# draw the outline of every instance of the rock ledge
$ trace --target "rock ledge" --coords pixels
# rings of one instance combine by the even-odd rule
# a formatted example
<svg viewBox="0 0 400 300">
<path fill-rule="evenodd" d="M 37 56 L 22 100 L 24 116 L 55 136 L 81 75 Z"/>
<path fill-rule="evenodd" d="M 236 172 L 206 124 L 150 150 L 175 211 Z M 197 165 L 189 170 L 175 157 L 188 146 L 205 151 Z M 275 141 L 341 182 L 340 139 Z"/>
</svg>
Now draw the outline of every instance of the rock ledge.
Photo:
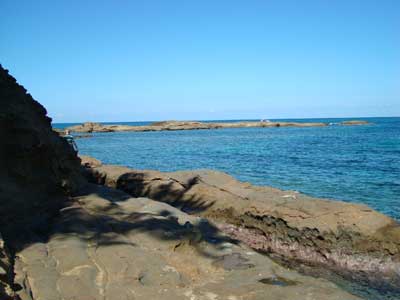
<svg viewBox="0 0 400 300">
<path fill-rule="evenodd" d="M 172 205 L 188 213 L 209 218 L 220 224 L 219 228 L 233 237 L 240 239 L 255 249 L 275 253 L 287 258 L 331 269 L 345 276 L 368 282 L 371 285 L 393 289 L 400 289 L 400 226 L 394 220 L 363 205 L 313 198 L 291 191 L 282 191 L 274 188 L 254 186 L 236 180 L 224 173 L 208 170 L 167 173 L 152 171 L 134 170 L 124 167 L 98 164 L 95 166 L 86 168 L 87 176 L 94 182 L 122 190 L 135 197 L 146 197 Z"/>
</svg>

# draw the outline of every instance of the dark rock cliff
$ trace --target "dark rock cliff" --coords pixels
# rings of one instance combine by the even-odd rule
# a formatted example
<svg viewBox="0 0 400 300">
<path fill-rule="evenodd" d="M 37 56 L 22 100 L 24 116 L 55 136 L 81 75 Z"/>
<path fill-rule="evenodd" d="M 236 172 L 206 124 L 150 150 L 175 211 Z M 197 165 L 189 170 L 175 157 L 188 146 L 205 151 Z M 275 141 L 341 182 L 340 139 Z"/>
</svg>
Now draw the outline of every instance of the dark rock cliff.
<svg viewBox="0 0 400 300">
<path fill-rule="evenodd" d="M 47 115 L 45 108 L 32 98 L 22 86 L 0 65 L 0 299 L 14 299 L 13 290 L 17 287 L 13 286 L 13 257 L 9 252 L 25 246 L 36 239 L 37 234 L 46 232 L 53 218 L 67 199 L 84 181 L 79 172 L 80 161 L 76 154 L 63 138 L 59 137 L 51 128 L 51 120 Z"/>
<path fill-rule="evenodd" d="M 6 241 L 17 236 L 21 237 L 27 229 L 31 231 L 37 229 L 41 230 L 46 225 L 48 220 L 58 209 L 67 195 L 73 192 L 83 181 L 79 171 L 80 161 L 76 154 L 65 141 L 52 131 L 50 118 L 46 116 L 47 112 L 43 106 L 33 99 L 23 86 L 19 85 L 13 77 L 0 64 L 0 205 L 0 229 Z"/>
</svg>

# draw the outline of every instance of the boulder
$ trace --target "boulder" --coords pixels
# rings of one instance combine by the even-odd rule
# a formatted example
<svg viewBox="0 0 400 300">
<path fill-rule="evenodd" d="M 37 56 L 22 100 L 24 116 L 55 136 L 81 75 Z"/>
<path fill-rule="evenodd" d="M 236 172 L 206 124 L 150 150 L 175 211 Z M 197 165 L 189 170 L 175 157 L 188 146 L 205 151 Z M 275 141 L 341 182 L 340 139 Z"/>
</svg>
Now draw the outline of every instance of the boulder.
<svg viewBox="0 0 400 300">
<path fill-rule="evenodd" d="M 89 168 L 100 167 L 102 164 L 103 163 L 99 160 L 89 156 L 83 155 L 79 155 L 79 157 L 81 161 L 81 165 L 85 168 Z"/>
</svg>

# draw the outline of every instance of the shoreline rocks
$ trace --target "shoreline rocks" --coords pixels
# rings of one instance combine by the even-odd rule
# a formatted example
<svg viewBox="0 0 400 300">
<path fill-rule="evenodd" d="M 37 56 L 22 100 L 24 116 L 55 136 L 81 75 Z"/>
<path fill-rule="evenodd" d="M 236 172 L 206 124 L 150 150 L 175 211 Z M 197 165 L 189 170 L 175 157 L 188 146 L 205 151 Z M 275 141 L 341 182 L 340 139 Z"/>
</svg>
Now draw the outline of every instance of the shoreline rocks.
<svg viewBox="0 0 400 300">
<path fill-rule="evenodd" d="M 209 170 L 187 171 L 168 173 L 153 171 L 134 170 L 118 166 L 98 165 L 84 169 L 90 181 L 122 190 L 135 197 L 145 197 L 170 204 L 188 213 L 211 219 L 220 225 L 219 229 L 249 245 L 254 249 L 277 254 L 285 258 L 330 269 L 346 277 L 378 288 L 391 289 L 400 292 L 400 225 L 394 220 L 363 205 L 313 198 L 291 191 L 282 191 L 274 188 L 254 186 L 237 181 L 227 174 Z"/>
<path fill-rule="evenodd" d="M 237 128 L 270 127 L 322 127 L 330 125 L 326 123 L 312 123 L 290 122 L 243 122 L 221 123 L 215 123 L 187 121 L 164 121 L 162 122 L 156 122 L 149 125 L 143 126 L 115 125 L 111 125 L 89 122 L 74 126 L 68 127 L 66 129 L 72 132 L 84 133 L 101 132 L 117 132 L 130 131 L 135 132 L 158 131 L 196 130 L 209 129 Z M 353 124 L 348 122 L 354 122 L 355 125 L 368 124 L 363 121 L 347 121 L 347 123 L 342 125 L 353 125 Z"/>
<path fill-rule="evenodd" d="M 361 299 L 339 288 L 327 280 L 305 276 L 277 264 L 269 258 L 226 236 L 205 219 L 187 214 L 169 205 L 145 198 L 134 198 L 121 191 L 97 185 L 89 185 L 80 194 L 73 198 L 70 205 L 62 209 L 46 241 L 34 244 L 18 253 L 16 257 L 16 283 L 26 288 L 17 293 L 24 300 L 84 299 L 99 300 L 133 299 L 176 300 L 208 300 L 212 299 L 241 300 L 262 300 L 267 296 L 269 300 L 298 300 L 300 294 L 304 299 L 317 300 L 358 300 Z"/>
<path fill-rule="evenodd" d="M 0 65 L 0 98 L 3 102 L 0 114 L 0 135 L 2 142 L 0 155 L 0 300 L 132 300 L 136 299 L 173 300 L 262 300 L 267 295 L 269 300 L 298 300 L 300 295 L 310 300 L 355 300 L 359 298 L 326 280 L 303 275 L 279 265 L 270 259 L 225 234 L 209 221 L 201 217 L 190 215 L 167 204 L 145 198 L 134 198 L 122 191 L 89 183 L 82 175 L 81 164 L 75 152 L 51 127 L 51 119 L 46 116 L 46 110 L 37 102 Z M 101 167 L 100 161 L 82 162 L 86 171 L 90 165 Z"/>
</svg>

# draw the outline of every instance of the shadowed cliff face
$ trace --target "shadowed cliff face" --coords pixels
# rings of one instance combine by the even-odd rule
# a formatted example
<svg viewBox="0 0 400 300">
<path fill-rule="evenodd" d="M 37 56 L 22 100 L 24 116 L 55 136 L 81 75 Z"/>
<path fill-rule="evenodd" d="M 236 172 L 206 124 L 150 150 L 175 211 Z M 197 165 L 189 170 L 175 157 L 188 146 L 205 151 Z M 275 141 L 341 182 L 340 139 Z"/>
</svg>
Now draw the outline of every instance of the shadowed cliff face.
<svg viewBox="0 0 400 300">
<path fill-rule="evenodd" d="M 51 216 L 57 211 L 65 196 L 73 192 L 84 181 L 79 173 L 79 166 L 80 162 L 75 153 L 65 141 L 52 131 L 50 118 L 46 116 L 46 109 L 32 98 L 0 64 L 0 205 L 0 226 L 4 239 L 8 240 L 12 237 L 23 236 L 26 230 L 42 230 Z"/>
</svg>

